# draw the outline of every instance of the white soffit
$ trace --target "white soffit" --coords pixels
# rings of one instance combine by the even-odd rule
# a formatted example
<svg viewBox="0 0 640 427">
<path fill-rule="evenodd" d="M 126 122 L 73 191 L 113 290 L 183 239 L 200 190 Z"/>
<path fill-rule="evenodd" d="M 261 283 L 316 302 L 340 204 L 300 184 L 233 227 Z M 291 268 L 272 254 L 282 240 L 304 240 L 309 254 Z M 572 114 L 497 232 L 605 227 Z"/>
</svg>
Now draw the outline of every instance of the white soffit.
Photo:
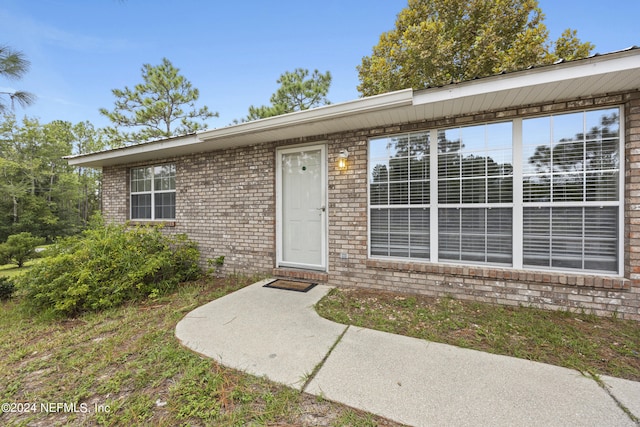
<svg viewBox="0 0 640 427">
<path fill-rule="evenodd" d="M 404 106 L 410 109 L 414 98 L 412 89 L 407 89 L 337 104 L 333 104 L 312 109 L 201 132 L 197 134 L 150 142 L 91 154 L 70 156 L 65 157 L 70 165 L 89 167 L 99 167 L 146 161 L 153 161 L 188 154 L 243 146 L 298 137 L 329 134 L 351 129 L 365 116 L 376 121 L 384 122 L 388 121 L 387 115 L 380 115 L 382 111 L 391 111 Z M 361 118 L 354 121 L 354 117 Z"/>
<path fill-rule="evenodd" d="M 414 94 L 414 105 L 418 110 L 418 115 L 423 119 L 433 119 L 485 111 L 509 108 L 513 106 L 523 106 L 591 96 L 640 89 L 640 49 L 634 49 L 621 52 L 517 72 L 494 76 L 426 90 L 418 91 Z"/>
<path fill-rule="evenodd" d="M 128 163 L 159 160 L 181 155 L 250 145 L 288 139 L 330 134 L 345 131 L 387 126 L 421 120 L 429 120 L 530 105 L 640 89 L 640 49 L 634 48 L 624 51 L 494 76 L 418 91 L 407 89 L 341 103 L 201 132 L 197 134 L 157 141 L 91 154 L 66 157 L 70 165 L 97 167 Z"/>
<path fill-rule="evenodd" d="M 71 166 L 92 167 L 100 168 L 104 166 L 108 166 L 126 163 L 143 162 L 159 159 L 167 158 L 201 151 L 193 146 L 201 143 L 195 134 L 155 141 L 88 154 L 67 156 L 65 158 Z"/>
</svg>

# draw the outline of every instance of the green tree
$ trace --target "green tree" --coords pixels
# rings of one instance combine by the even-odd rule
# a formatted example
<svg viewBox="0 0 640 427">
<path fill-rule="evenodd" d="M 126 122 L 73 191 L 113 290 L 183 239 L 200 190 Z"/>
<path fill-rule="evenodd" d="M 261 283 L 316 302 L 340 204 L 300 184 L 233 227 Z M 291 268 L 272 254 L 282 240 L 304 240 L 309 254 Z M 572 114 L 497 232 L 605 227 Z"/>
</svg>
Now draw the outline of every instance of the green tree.
<svg viewBox="0 0 640 427">
<path fill-rule="evenodd" d="M 30 67 L 30 62 L 25 58 L 23 53 L 4 45 L 0 45 L 0 77 L 12 80 L 18 80 L 24 76 Z M 0 95 L 7 96 L 10 98 L 12 108 L 15 102 L 24 107 L 32 104 L 35 100 L 35 94 L 23 91 L 13 90 L 11 91 L 1 91 Z M 6 110 L 6 104 L 0 96 L 0 114 Z"/>
<path fill-rule="evenodd" d="M 76 197 L 71 197 L 71 199 L 76 201 L 78 215 L 83 225 L 87 225 L 92 214 L 100 209 L 101 191 L 101 171 L 93 168 L 77 167 L 76 169 L 78 186 Z M 100 131 L 95 129 L 90 122 L 86 121 L 77 124 L 73 126 L 72 130 L 74 137 L 73 153 L 78 154 L 84 154 L 99 151 L 107 148 L 106 138 Z"/>
<path fill-rule="evenodd" d="M 10 235 L 25 231 L 48 238 L 75 233 L 86 226 L 88 218 L 99 208 L 99 186 L 100 172 L 92 169 L 70 167 L 62 157 L 70 154 L 98 150 L 104 147 L 104 138 L 87 122 L 74 125 L 64 121 L 56 121 L 42 125 L 38 120 L 26 117 L 19 123 L 13 115 L 6 115 L 4 121 L 0 121 L 0 242 Z"/>
<path fill-rule="evenodd" d="M 594 47 L 590 42 L 582 43 L 576 36 L 576 31 L 567 29 L 555 43 L 548 40 L 548 31 L 543 22 L 544 16 L 536 0 L 409 0 L 408 7 L 399 12 L 394 29 L 382 34 L 371 55 L 363 58 L 358 68 L 360 84 L 357 88 L 364 97 L 406 88 L 422 89 L 494 74 L 504 71 L 513 71 L 535 65 L 549 64 L 561 58 L 574 59 L 588 56 Z"/>
<path fill-rule="evenodd" d="M 45 239 L 33 236 L 30 232 L 23 232 L 21 233 L 9 236 L 6 242 L 0 245 L 0 258 L 3 258 L 7 261 L 17 264 L 20 269 L 25 262 L 38 256 L 36 249 L 37 247 L 45 242 Z"/>
<path fill-rule="evenodd" d="M 292 72 L 284 72 L 276 82 L 282 86 L 270 97 L 271 105 L 258 107 L 252 106 L 249 107 L 249 114 L 246 121 L 255 120 L 308 109 L 319 106 L 330 104 L 330 101 L 326 98 L 332 79 L 331 75 L 329 71 L 323 74 L 316 69 L 310 77 L 308 69 L 297 68 Z"/>
<path fill-rule="evenodd" d="M 107 128 L 108 135 L 114 145 L 121 145 L 126 142 L 142 142 L 152 139 L 163 138 L 190 133 L 207 128 L 205 120 L 218 116 L 218 112 L 211 112 L 207 106 L 196 108 L 195 103 L 199 97 L 199 92 L 179 71 L 168 59 L 163 58 L 162 63 L 156 66 L 145 64 L 141 67 L 143 83 L 135 85 L 133 89 L 126 87 L 122 90 L 113 88 L 112 93 L 116 97 L 115 106 L 112 112 L 102 107 L 99 111 L 116 126 Z M 127 133 L 123 128 L 133 130 Z"/>
<path fill-rule="evenodd" d="M 14 115 L 6 115 L 0 125 L 0 178 L 0 201 L 3 213 L 0 226 L 0 240 L 2 240 L 11 234 L 11 227 L 19 221 L 19 211 L 21 207 L 21 202 L 29 192 L 29 181 L 27 171 L 28 166 L 21 162 L 21 148 L 17 140 L 19 137 L 19 127 Z"/>
</svg>

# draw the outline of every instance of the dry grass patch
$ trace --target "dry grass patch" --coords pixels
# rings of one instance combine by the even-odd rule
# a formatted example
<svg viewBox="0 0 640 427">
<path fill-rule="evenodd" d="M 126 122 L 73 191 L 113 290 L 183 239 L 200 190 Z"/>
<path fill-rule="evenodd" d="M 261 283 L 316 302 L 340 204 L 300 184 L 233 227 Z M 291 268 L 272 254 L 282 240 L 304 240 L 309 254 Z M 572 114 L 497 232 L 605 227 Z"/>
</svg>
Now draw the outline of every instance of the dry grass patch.
<svg viewBox="0 0 640 427">
<path fill-rule="evenodd" d="M 41 426 L 64 425 L 131 425 L 188 426 L 209 425 L 234 426 L 238 425 L 355 426 L 394 426 L 398 424 L 336 404 L 224 367 L 181 346 L 174 335 L 175 324 L 187 313 L 198 306 L 252 283 L 251 279 L 235 277 L 230 279 L 208 279 L 181 285 L 176 293 L 146 303 L 132 304 L 98 313 L 88 313 L 72 319 L 60 320 L 37 317 L 25 311 L 16 299 L 0 304 L 0 325 L 3 335 L 0 345 L 0 372 L 3 382 L 0 392 L 0 403 L 38 405 L 20 413 L 0 413 L 0 425 L 28 425 Z M 42 411 L 42 405 L 54 404 L 52 412 Z M 58 410 L 57 404 L 67 404 Z"/>
</svg>

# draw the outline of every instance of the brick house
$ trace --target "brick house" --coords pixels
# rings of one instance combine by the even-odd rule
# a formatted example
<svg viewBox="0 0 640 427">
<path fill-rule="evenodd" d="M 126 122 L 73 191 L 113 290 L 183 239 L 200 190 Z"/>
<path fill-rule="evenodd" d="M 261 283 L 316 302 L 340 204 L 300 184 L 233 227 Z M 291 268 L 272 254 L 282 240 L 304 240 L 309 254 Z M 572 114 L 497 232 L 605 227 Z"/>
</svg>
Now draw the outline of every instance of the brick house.
<svg viewBox="0 0 640 427">
<path fill-rule="evenodd" d="M 103 169 L 103 214 L 107 220 L 117 222 L 164 223 L 168 232 L 183 232 L 199 243 L 203 262 L 224 254 L 226 272 L 260 273 L 315 280 L 338 286 L 353 286 L 515 305 L 531 305 L 552 309 L 576 309 L 640 320 L 640 48 L 416 91 L 409 89 L 178 137 L 68 158 L 69 164 Z"/>
</svg>

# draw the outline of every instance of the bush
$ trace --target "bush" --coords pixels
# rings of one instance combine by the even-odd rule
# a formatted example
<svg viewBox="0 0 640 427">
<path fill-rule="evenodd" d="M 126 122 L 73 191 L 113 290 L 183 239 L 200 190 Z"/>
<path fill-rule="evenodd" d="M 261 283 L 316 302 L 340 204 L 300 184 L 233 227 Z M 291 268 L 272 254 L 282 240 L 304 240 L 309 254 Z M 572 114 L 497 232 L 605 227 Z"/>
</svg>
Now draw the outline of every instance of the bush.
<svg viewBox="0 0 640 427">
<path fill-rule="evenodd" d="M 12 297 L 15 290 L 15 287 L 12 281 L 7 277 L 0 277 L 0 300 L 7 300 L 11 298 Z"/>
<path fill-rule="evenodd" d="M 6 242 L 0 245 L 0 260 L 3 263 L 7 263 L 11 262 L 16 264 L 19 268 L 23 266 L 24 262 L 38 257 L 36 250 L 37 247 L 45 242 L 45 238 L 36 237 L 28 232 L 23 232 L 21 233 L 9 236 Z"/>
<path fill-rule="evenodd" d="M 185 235 L 166 236 L 156 227 L 142 227 L 128 228 L 124 226 L 110 225 L 95 227 L 84 232 L 81 236 L 65 238 L 54 245 L 49 255 L 31 269 L 28 274 L 18 279 L 18 286 L 24 287 L 27 303 L 38 309 L 51 310 L 59 314 L 70 316 L 86 311 L 96 311 L 117 306 L 127 301 L 139 300 L 164 294 L 174 289 L 178 283 L 197 277 L 200 271 L 197 264 L 199 253 L 195 244 L 187 239 Z"/>
</svg>

